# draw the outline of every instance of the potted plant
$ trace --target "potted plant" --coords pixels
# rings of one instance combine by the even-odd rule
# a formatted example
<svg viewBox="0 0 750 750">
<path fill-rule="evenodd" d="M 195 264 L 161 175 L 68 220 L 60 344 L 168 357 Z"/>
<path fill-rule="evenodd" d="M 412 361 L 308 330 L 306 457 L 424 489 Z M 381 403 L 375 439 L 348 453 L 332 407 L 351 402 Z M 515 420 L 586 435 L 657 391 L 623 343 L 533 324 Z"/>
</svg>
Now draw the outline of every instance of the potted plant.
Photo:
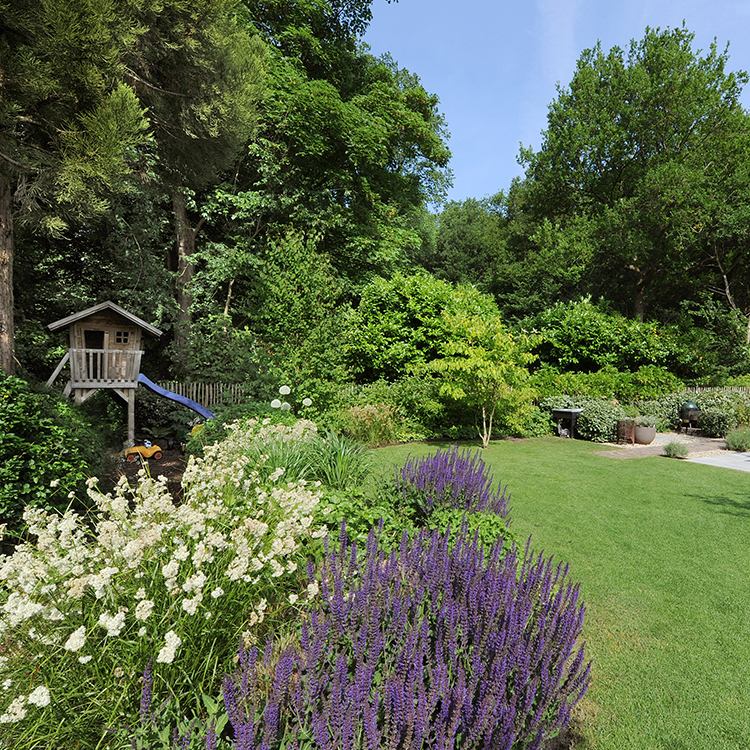
<svg viewBox="0 0 750 750">
<path fill-rule="evenodd" d="M 636 418 L 634 432 L 635 441 L 637 444 L 646 445 L 650 444 L 655 439 L 656 433 L 655 425 L 656 421 L 654 417 L 646 416 L 641 416 Z"/>
</svg>

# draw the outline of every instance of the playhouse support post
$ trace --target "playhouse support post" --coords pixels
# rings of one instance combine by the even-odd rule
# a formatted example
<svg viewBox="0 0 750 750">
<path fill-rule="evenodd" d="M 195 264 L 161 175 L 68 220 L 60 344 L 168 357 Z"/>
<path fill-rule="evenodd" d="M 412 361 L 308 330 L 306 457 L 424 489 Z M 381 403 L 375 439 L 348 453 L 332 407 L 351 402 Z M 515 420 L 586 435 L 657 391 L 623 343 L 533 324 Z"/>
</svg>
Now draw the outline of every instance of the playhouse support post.
<svg viewBox="0 0 750 750">
<path fill-rule="evenodd" d="M 128 431 L 126 449 L 132 448 L 134 444 L 135 408 L 135 389 L 127 389 L 128 417 Z"/>
</svg>

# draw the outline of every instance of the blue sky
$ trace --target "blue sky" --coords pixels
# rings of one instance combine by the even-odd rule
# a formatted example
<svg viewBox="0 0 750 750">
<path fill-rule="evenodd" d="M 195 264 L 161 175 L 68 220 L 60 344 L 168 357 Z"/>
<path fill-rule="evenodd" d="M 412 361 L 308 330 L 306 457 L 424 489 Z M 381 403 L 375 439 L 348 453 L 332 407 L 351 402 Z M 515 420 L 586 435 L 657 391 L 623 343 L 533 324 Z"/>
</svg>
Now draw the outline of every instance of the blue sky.
<svg viewBox="0 0 750 750">
<path fill-rule="evenodd" d="M 750 70 L 750 0 L 512 0 L 401 0 L 397 3 L 373 0 L 373 19 L 365 39 L 375 56 L 389 51 L 400 66 L 419 76 L 426 90 L 440 96 L 440 108 L 447 120 L 455 182 L 448 199 L 483 198 L 509 186 L 513 177 L 523 174 L 517 160 L 520 142 L 538 149 L 546 122 L 547 107 L 556 95 L 556 83 L 568 85 L 581 52 L 601 41 L 605 51 L 616 45 L 626 50 L 631 39 L 641 39 L 646 27 L 661 28 L 685 26 L 695 34 L 694 49 L 707 49 L 715 38 L 721 51 L 729 41 L 729 70 Z M 744 92 L 743 105 L 750 109 L 750 85 Z"/>
</svg>

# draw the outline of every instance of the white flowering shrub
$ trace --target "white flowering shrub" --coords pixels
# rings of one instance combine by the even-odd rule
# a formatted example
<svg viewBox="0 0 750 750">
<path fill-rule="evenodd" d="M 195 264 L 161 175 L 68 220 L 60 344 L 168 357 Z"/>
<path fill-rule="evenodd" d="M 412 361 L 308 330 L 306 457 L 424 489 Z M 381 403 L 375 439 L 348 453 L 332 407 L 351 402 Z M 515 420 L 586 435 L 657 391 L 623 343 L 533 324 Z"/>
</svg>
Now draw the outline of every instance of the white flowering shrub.
<svg viewBox="0 0 750 750">
<path fill-rule="evenodd" d="M 60 748 L 105 746 L 109 731 L 137 723 L 141 686 L 139 678 L 151 660 L 156 689 L 165 695 L 200 700 L 201 694 L 219 695 L 222 675 L 229 669 L 240 638 L 252 642 L 262 622 L 312 595 L 304 571 L 297 572 L 300 544 L 305 537 L 323 536 L 325 529 L 313 529 L 313 512 L 319 501 L 319 492 L 302 481 L 283 484 L 283 466 L 261 479 L 267 455 L 249 449 L 273 432 L 280 439 L 299 440 L 311 427 L 273 427 L 253 421 L 233 426 L 226 441 L 206 449 L 204 458 L 190 460 L 183 479 L 183 503 L 176 506 L 163 478 L 154 481 L 142 471 L 136 488 L 129 487 L 124 477 L 111 494 L 100 494 L 92 480 L 88 491 L 97 508 L 90 522 L 70 511 L 58 516 L 28 507 L 25 513 L 30 538 L 0 565 L 0 748 Z"/>
</svg>

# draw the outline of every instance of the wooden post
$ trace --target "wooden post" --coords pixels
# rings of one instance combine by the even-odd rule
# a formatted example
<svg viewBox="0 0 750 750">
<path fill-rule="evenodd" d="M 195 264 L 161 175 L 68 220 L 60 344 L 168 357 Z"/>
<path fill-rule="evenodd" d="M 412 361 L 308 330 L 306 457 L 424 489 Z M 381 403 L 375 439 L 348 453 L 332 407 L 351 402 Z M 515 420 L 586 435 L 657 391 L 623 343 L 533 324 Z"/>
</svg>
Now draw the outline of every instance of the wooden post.
<svg viewBox="0 0 750 750">
<path fill-rule="evenodd" d="M 135 416 L 134 412 L 135 408 L 135 389 L 127 389 L 128 415 L 128 434 L 127 438 L 126 449 L 134 447 L 134 434 Z"/>
</svg>

